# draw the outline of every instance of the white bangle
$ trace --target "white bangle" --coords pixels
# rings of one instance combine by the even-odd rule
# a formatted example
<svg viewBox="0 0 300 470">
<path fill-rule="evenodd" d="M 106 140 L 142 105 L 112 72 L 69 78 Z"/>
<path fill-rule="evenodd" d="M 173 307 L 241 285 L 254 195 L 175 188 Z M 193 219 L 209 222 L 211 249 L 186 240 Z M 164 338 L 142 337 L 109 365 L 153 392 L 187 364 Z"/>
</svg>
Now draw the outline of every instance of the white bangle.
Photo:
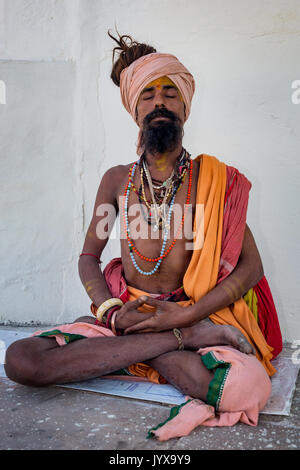
<svg viewBox="0 0 300 470">
<path fill-rule="evenodd" d="M 96 314 L 96 316 L 99 322 L 103 321 L 102 320 L 102 318 L 106 311 L 112 307 L 116 306 L 120 306 L 124 305 L 120 298 L 111 298 L 102 303 L 98 308 Z"/>
</svg>

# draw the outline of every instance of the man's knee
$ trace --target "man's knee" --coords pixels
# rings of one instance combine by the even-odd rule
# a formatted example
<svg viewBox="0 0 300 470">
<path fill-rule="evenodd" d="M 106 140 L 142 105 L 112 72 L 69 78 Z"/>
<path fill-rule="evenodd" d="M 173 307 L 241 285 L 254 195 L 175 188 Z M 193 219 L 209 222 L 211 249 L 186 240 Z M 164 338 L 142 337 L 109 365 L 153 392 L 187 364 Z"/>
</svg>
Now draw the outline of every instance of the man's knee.
<svg viewBox="0 0 300 470">
<path fill-rule="evenodd" d="M 35 352 L 31 346 L 32 344 L 32 338 L 27 338 L 25 339 L 16 341 L 9 346 L 6 352 L 5 362 L 4 366 L 7 377 L 12 380 L 23 385 L 36 386 L 40 386 L 44 385 L 41 381 L 39 371 L 42 365 L 40 361 L 39 354 Z"/>
</svg>

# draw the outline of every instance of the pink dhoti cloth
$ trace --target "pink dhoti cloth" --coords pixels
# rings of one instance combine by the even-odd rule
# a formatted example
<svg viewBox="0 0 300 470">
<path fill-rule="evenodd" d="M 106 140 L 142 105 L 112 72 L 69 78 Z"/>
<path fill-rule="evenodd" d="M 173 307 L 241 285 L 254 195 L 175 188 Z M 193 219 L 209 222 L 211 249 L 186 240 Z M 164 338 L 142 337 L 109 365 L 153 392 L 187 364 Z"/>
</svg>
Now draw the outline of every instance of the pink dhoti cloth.
<svg viewBox="0 0 300 470">
<path fill-rule="evenodd" d="M 148 437 L 154 436 L 161 441 L 165 441 L 171 438 L 186 436 L 199 425 L 206 426 L 232 426 L 239 421 L 252 426 L 257 426 L 259 414 L 266 404 L 271 392 L 271 381 L 263 366 L 254 355 L 247 355 L 227 346 L 215 346 L 200 349 L 198 353 L 207 369 L 214 372 L 214 376 L 209 385 L 206 402 L 188 397 L 186 402 L 179 406 L 172 408 L 169 418 L 164 422 L 149 431 Z"/>
</svg>

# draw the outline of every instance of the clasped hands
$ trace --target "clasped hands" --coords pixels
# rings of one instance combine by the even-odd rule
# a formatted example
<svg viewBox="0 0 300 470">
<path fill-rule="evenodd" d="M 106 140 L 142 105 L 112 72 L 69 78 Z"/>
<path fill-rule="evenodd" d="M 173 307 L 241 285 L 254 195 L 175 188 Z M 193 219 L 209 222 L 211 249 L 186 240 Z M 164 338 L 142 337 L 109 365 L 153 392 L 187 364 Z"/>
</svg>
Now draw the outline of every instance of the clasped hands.
<svg viewBox="0 0 300 470">
<path fill-rule="evenodd" d="M 191 320 L 186 309 L 174 302 L 164 301 L 143 295 L 134 301 L 130 301 L 125 304 L 118 310 L 115 322 L 115 326 L 125 334 L 138 333 L 144 333 L 164 331 L 176 328 L 181 328 L 191 326 Z M 156 307 L 156 311 L 152 312 L 141 312 L 137 309 L 145 304 Z"/>
</svg>

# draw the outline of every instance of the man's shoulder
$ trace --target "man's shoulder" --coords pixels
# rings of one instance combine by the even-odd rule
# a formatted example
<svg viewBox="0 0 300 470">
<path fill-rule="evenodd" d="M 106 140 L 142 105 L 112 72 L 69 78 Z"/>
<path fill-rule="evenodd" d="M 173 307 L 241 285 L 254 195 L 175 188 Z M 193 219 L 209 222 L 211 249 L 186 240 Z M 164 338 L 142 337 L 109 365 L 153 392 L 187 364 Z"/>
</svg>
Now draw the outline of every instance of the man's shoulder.
<svg viewBox="0 0 300 470">
<path fill-rule="evenodd" d="M 102 178 L 103 179 L 110 182 L 112 184 L 116 183 L 114 184 L 118 185 L 123 178 L 127 175 L 128 175 L 130 167 L 132 166 L 132 163 L 128 164 L 124 165 L 120 164 L 110 167 L 104 174 Z"/>
<path fill-rule="evenodd" d="M 124 174 L 126 171 L 128 172 L 132 164 L 133 163 L 128 163 L 130 164 L 119 164 L 111 167 L 107 170 L 105 174 L 112 175 Z"/>
<path fill-rule="evenodd" d="M 110 193 L 114 198 L 118 198 L 117 197 L 121 188 L 126 184 L 126 180 L 128 179 L 129 171 L 133 163 L 127 164 L 119 164 L 111 167 L 105 171 L 101 179 L 99 187 L 98 194 L 105 190 L 105 193 Z"/>
</svg>

